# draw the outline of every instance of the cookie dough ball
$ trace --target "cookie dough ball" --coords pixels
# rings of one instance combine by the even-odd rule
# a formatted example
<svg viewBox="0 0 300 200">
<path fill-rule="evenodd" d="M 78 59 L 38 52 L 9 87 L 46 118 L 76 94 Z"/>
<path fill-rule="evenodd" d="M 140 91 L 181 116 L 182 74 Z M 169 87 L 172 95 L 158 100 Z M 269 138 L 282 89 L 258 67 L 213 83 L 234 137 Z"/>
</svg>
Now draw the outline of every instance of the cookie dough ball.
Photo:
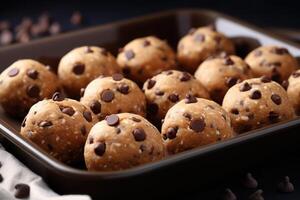
<svg viewBox="0 0 300 200">
<path fill-rule="evenodd" d="M 223 101 L 223 108 L 231 115 L 233 127 L 237 133 L 241 133 L 265 126 L 274 123 L 291 119 L 295 116 L 294 111 L 292 105 L 288 99 L 286 91 L 277 83 L 266 77 L 257 78 L 246 80 L 230 88 L 226 94 Z"/>
<path fill-rule="evenodd" d="M 275 46 L 263 46 L 256 49 L 249 53 L 245 60 L 250 66 L 253 73 L 254 77 L 266 76 L 271 78 L 273 80 L 280 83 L 284 80 L 288 79 L 291 74 L 298 66 L 297 60 L 291 55 L 287 49 Z"/>
<path fill-rule="evenodd" d="M 153 36 L 146 37 L 140 38 L 134 40 L 130 42 L 122 49 L 117 58 L 118 63 L 122 69 L 124 74 L 133 80 L 139 83 L 143 83 L 149 78 L 165 70 L 174 68 L 176 64 L 175 59 L 175 54 L 171 48 L 166 42 L 159 39 Z"/>
<path fill-rule="evenodd" d="M 230 138 L 234 136 L 233 130 L 231 126 L 230 116 L 223 110 L 221 106 L 216 103 L 212 101 L 192 96 L 188 96 L 186 99 L 182 100 L 171 108 L 167 113 L 164 122 L 162 126 L 162 136 L 165 142 L 167 150 L 170 154 L 174 154 L 200 146 L 213 143 Z"/>
<path fill-rule="evenodd" d="M 195 73 L 195 76 L 200 82 L 208 91 L 212 99 L 221 105 L 223 98 L 226 93 L 228 89 L 237 83 L 252 77 L 251 71 L 249 67 L 242 59 L 237 56 L 232 55 L 230 56 L 224 55 L 205 60 L 199 67 Z"/>
<path fill-rule="evenodd" d="M 152 119 L 159 119 L 157 120 L 163 119 L 168 110 L 175 104 L 186 96 L 186 95 L 191 94 L 198 97 L 205 98 L 209 98 L 209 94 L 199 81 L 194 78 L 193 76 L 186 72 L 182 72 L 174 70 L 168 70 L 170 71 L 165 71 L 157 75 L 146 81 L 143 87 L 146 97 L 148 105 L 148 116 Z"/>
<path fill-rule="evenodd" d="M 293 106 L 295 110 L 297 115 L 300 115 L 300 70 L 296 70 L 298 71 L 293 72 L 289 79 L 288 80 L 287 84 L 288 82 L 287 92 L 289 99 Z"/>
<path fill-rule="evenodd" d="M 134 113 L 145 117 L 146 106 L 146 102 L 145 95 L 137 85 L 137 84 L 130 80 L 125 78 L 120 74 L 115 74 L 111 77 L 100 77 L 94 80 L 89 84 L 85 90 L 83 97 L 81 98 L 81 102 L 92 110 L 95 115 L 97 115 L 99 120 L 104 119 L 107 115 L 119 113 L 123 112 Z"/>
<path fill-rule="evenodd" d="M 17 117 L 24 117 L 27 113 L 31 106 L 37 102 L 45 98 L 50 98 L 55 91 L 59 90 L 60 86 L 57 76 L 50 71 L 42 64 L 36 61 L 28 59 L 23 59 L 15 62 L 0 74 L 0 102 L 3 108 L 6 112 L 12 116 Z"/>
<path fill-rule="evenodd" d="M 188 71 L 192 73 L 196 70 L 199 65 L 208 57 L 221 52 L 226 52 L 229 54 L 234 54 L 234 44 L 227 38 L 221 33 L 217 32 L 210 27 L 201 27 L 197 29 L 191 29 L 189 33 L 180 40 L 178 44 L 177 57 L 180 64 Z"/>
<path fill-rule="evenodd" d="M 119 114 L 108 115 L 105 120 L 97 123 L 91 130 L 85 145 L 84 154 L 87 169 L 91 171 L 110 171 L 126 169 L 162 159 L 165 155 L 165 148 L 159 132 L 152 124 L 142 117 L 134 114 L 126 113 Z"/>
<path fill-rule="evenodd" d="M 89 109 L 77 101 L 69 99 L 63 99 L 58 92 L 53 97 L 53 99 L 40 101 L 31 108 L 27 116 L 22 123 L 21 134 L 22 136 L 35 143 L 51 155 L 63 162 L 68 163 L 72 163 L 83 160 L 83 149 L 88 134 L 91 128 L 96 122 L 96 118 Z"/>
<path fill-rule="evenodd" d="M 94 46 L 86 46 L 82 47 L 76 48 L 67 53 L 61 60 L 59 64 L 58 70 L 58 74 L 66 91 L 71 97 L 78 97 L 80 93 L 80 88 L 85 88 L 88 84 L 90 82 L 96 78 L 101 75 L 111 75 L 120 72 L 120 69 L 116 61 L 115 57 L 103 48 L 101 48 Z"/>
</svg>

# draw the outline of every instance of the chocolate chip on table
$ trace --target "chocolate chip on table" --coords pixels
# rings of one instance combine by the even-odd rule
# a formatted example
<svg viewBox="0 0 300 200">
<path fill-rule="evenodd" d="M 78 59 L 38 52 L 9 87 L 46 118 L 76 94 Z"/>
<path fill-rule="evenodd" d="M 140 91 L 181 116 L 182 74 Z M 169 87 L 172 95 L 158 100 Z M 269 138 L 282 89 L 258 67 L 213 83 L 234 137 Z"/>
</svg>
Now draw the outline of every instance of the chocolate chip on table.
<svg viewBox="0 0 300 200">
<path fill-rule="evenodd" d="M 30 187 L 26 184 L 21 183 L 16 185 L 15 186 L 15 190 L 16 188 L 15 195 L 14 193 L 15 198 L 22 199 L 28 198 L 30 195 Z"/>
<path fill-rule="evenodd" d="M 98 143 L 100 144 L 97 144 L 96 148 L 94 150 L 95 154 L 99 156 L 103 156 L 106 150 L 106 143 L 102 142 Z"/>
<path fill-rule="evenodd" d="M 233 86 L 238 82 L 238 78 L 234 77 L 228 77 L 226 80 L 226 84 L 228 87 L 232 87 Z"/>
<path fill-rule="evenodd" d="M 106 116 L 105 121 L 106 119 L 107 124 L 110 126 L 115 126 L 119 124 L 119 117 L 115 114 L 111 114 L 113 115 Z"/>
<path fill-rule="evenodd" d="M 77 75 L 80 75 L 84 73 L 85 69 L 85 65 L 81 63 L 78 63 L 74 65 L 73 68 L 73 73 Z"/>
<path fill-rule="evenodd" d="M 176 103 L 178 100 L 179 102 L 179 96 L 176 94 L 170 94 L 168 97 L 168 98 L 171 102 Z"/>
<path fill-rule="evenodd" d="M 80 129 L 81 134 L 84 136 L 86 135 L 87 131 L 85 126 L 83 125 Z"/>
<path fill-rule="evenodd" d="M 267 76 L 262 76 L 261 79 L 262 82 L 265 83 L 271 82 L 271 78 L 270 78 Z"/>
<path fill-rule="evenodd" d="M 263 192 L 264 191 L 260 189 L 258 190 L 249 196 L 249 200 L 264 200 L 264 197 L 262 196 Z"/>
<path fill-rule="evenodd" d="M 199 33 L 194 36 L 194 41 L 198 42 L 202 42 L 205 41 L 205 35 Z"/>
<path fill-rule="evenodd" d="M 249 97 L 252 99 L 257 100 L 255 99 L 260 99 L 262 95 L 260 91 L 258 90 L 254 90 L 250 95 Z"/>
<path fill-rule="evenodd" d="M 84 111 L 83 114 L 84 118 L 89 122 L 93 121 L 92 120 L 92 116 L 91 112 L 87 111 Z"/>
<path fill-rule="evenodd" d="M 186 104 L 195 103 L 197 102 L 197 98 L 193 95 L 189 94 L 187 94 L 185 98 L 185 102 Z"/>
<path fill-rule="evenodd" d="M 252 87 L 251 86 L 248 82 L 246 82 L 242 84 L 239 89 L 240 89 L 241 92 L 249 91 Z"/>
<path fill-rule="evenodd" d="M 75 111 L 72 107 L 67 106 L 63 106 L 59 109 L 61 109 L 61 112 L 67 115 L 72 116 L 74 115 Z"/>
<path fill-rule="evenodd" d="M 200 118 L 196 118 L 198 119 L 192 119 L 190 123 L 189 128 L 196 132 L 202 132 L 204 129 L 206 125 L 204 120 Z"/>
<path fill-rule="evenodd" d="M 148 40 L 144 40 L 143 42 L 143 46 L 146 47 L 151 45 L 151 42 Z"/>
<path fill-rule="evenodd" d="M 94 114 L 98 114 L 101 113 L 101 106 L 100 102 L 99 102 L 96 100 L 92 101 L 92 102 L 90 106 L 90 108 Z"/>
<path fill-rule="evenodd" d="M 237 200 L 237 198 L 235 194 L 233 193 L 231 189 L 227 188 L 226 190 L 225 188 L 225 191 L 221 199 L 222 200 Z"/>
<path fill-rule="evenodd" d="M 108 103 L 112 101 L 114 98 L 114 92 L 109 89 L 104 90 L 101 94 L 101 100 L 103 100 L 103 101 Z"/>
<path fill-rule="evenodd" d="M 191 75 L 189 73 L 185 72 L 183 72 L 180 78 L 180 81 L 185 82 L 185 81 L 189 81 L 191 79 Z"/>
<path fill-rule="evenodd" d="M 290 182 L 290 178 L 287 176 L 285 176 L 283 180 L 277 185 L 277 190 L 282 193 L 289 193 L 294 192 L 294 185 Z"/>
<path fill-rule="evenodd" d="M 253 189 L 257 188 L 258 184 L 257 180 L 253 177 L 251 173 L 247 173 L 245 177 L 245 178 L 242 183 L 244 187 L 249 189 Z"/>
<path fill-rule="evenodd" d="M 17 76 L 19 73 L 19 69 L 17 68 L 13 68 L 8 71 L 8 76 L 11 77 Z"/>
<path fill-rule="evenodd" d="M 172 139 L 176 138 L 177 130 L 178 132 L 178 127 L 171 127 L 167 129 L 167 133 L 166 134 L 167 138 Z"/>
<path fill-rule="evenodd" d="M 128 94 L 129 92 L 129 86 L 126 84 L 120 84 L 119 86 L 118 84 L 117 91 L 123 94 Z"/>
<path fill-rule="evenodd" d="M 272 101 L 277 105 L 280 105 L 282 101 L 280 96 L 277 94 L 272 94 L 271 97 Z"/>
<path fill-rule="evenodd" d="M 234 62 L 230 57 L 226 57 L 224 61 L 224 64 L 227 65 L 233 65 L 234 63 Z"/>
<path fill-rule="evenodd" d="M 125 51 L 125 55 L 128 61 L 129 60 L 130 60 L 134 58 L 135 57 L 135 53 L 131 50 L 127 50 Z"/>
<path fill-rule="evenodd" d="M 38 71 L 37 71 L 34 69 L 29 69 L 27 72 L 27 76 L 34 80 L 36 80 L 37 79 L 39 74 Z"/>
<path fill-rule="evenodd" d="M 277 123 L 279 120 L 280 115 L 277 113 L 273 111 L 270 111 L 269 113 L 269 117 L 268 117 L 270 122 L 273 123 Z"/>
<path fill-rule="evenodd" d="M 124 78 L 122 74 L 114 74 L 113 73 L 112 78 L 114 81 L 119 81 L 123 79 Z"/>
<path fill-rule="evenodd" d="M 159 108 L 157 104 L 155 103 L 149 103 L 147 106 L 147 112 L 151 115 L 156 115 L 158 112 Z"/>
<path fill-rule="evenodd" d="M 38 125 L 43 128 L 49 127 L 53 125 L 54 124 L 50 121 L 41 121 Z"/>
<path fill-rule="evenodd" d="M 85 88 L 81 88 L 80 91 L 80 97 L 83 97 L 85 92 Z"/>
<path fill-rule="evenodd" d="M 64 96 L 59 92 L 55 92 L 52 97 L 52 100 L 55 101 L 63 101 L 64 100 Z"/>
<path fill-rule="evenodd" d="M 140 142 L 140 141 L 144 141 L 146 139 L 146 135 L 144 130 L 141 128 L 135 128 L 132 133 L 135 139 L 135 141 Z"/>
<path fill-rule="evenodd" d="M 151 79 L 149 79 L 147 85 L 147 89 L 149 89 L 153 88 L 156 83 L 156 81 Z"/>
</svg>

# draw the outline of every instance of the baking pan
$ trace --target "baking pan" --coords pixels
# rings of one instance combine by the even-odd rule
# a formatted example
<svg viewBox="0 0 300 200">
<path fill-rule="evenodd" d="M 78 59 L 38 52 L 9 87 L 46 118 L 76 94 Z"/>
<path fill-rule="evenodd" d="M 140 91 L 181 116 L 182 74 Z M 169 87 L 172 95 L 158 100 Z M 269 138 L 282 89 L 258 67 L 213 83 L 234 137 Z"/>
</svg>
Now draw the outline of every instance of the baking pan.
<svg viewBox="0 0 300 200">
<path fill-rule="evenodd" d="M 1 135 L 0 140 L 9 151 L 15 155 L 26 165 L 35 172 L 43 177 L 46 182 L 59 194 L 80 193 L 90 194 L 95 200 L 106 197 L 113 197 L 153 199 L 155 197 L 171 196 L 179 194 L 186 194 L 193 190 L 201 191 L 207 185 L 219 180 L 228 174 L 235 173 L 237 169 L 246 169 L 257 162 L 263 162 L 265 158 L 288 152 L 296 149 L 300 141 L 300 134 L 298 129 L 300 125 L 300 118 L 277 124 L 243 134 L 229 140 L 195 149 L 172 156 L 160 161 L 117 172 L 89 172 L 80 166 L 68 166 L 50 157 L 36 145 L 22 139 L 18 134 L 20 127 L 20 122 L 6 116 L 0 108 L 0 125 Z M 60 57 L 73 48 L 82 45 L 97 45 L 102 46 L 116 54 L 118 49 L 134 38 L 149 35 L 154 35 L 167 40 L 175 49 L 179 38 L 186 34 L 190 28 L 212 24 L 220 31 L 232 38 L 236 45 L 238 55 L 243 57 L 251 50 L 260 45 L 272 44 L 286 47 L 295 56 L 300 56 L 300 50 L 298 46 L 238 20 L 213 11 L 205 10 L 182 9 L 169 11 L 104 25 L 34 41 L 27 44 L 19 44 L 0 48 L 0 72 L 17 59 L 24 58 L 33 58 L 55 67 Z"/>
</svg>

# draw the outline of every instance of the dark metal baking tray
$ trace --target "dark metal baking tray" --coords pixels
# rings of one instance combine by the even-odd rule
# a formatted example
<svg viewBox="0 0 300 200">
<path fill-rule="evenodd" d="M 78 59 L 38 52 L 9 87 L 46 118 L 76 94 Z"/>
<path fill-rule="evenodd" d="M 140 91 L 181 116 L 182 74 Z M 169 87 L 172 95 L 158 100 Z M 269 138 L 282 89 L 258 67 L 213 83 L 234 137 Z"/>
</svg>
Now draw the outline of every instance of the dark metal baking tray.
<svg viewBox="0 0 300 200">
<path fill-rule="evenodd" d="M 21 122 L 7 117 L 0 108 L 0 140 L 8 150 L 16 156 L 32 170 L 43 177 L 46 182 L 57 192 L 61 194 L 76 193 L 82 193 L 89 194 L 95 198 L 113 197 L 118 196 L 145 199 L 149 198 L 175 195 L 179 193 L 184 194 L 192 190 L 202 190 L 203 186 L 218 180 L 229 173 L 233 173 L 238 169 L 245 169 L 255 163 L 264 161 L 265 157 L 274 156 L 281 153 L 287 153 L 298 146 L 300 139 L 299 129 L 300 123 L 299 118 L 243 134 L 232 139 L 192 150 L 169 157 L 163 160 L 126 170 L 115 172 L 89 172 L 83 169 L 68 166 L 50 157 L 35 145 L 22 139 L 18 134 Z M 191 27 L 196 27 L 210 24 L 214 24 L 218 30 L 224 33 L 235 41 L 239 55 L 243 56 L 258 45 L 273 44 L 286 47 L 295 56 L 300 56 L 300 49 L 297 45 L 279 38 L 256 27 L 219 13 L 207 10 L 181 9 L 183 10 L 174 10 L 109 24 L 38 40 L 25 44 L 21 44 L 0 48 L 0 72 L 14 61 L 21 58 L 33 58 L 56 67 L 59 58 L 72 48 L 83 45 L 97 45 L 105 47 L 116 55 L 117 49 L 134 38 L 149 35 L 154 35 L 167 40 L 175 49 L 179 38 L 186 34 Z"/>
</svg>

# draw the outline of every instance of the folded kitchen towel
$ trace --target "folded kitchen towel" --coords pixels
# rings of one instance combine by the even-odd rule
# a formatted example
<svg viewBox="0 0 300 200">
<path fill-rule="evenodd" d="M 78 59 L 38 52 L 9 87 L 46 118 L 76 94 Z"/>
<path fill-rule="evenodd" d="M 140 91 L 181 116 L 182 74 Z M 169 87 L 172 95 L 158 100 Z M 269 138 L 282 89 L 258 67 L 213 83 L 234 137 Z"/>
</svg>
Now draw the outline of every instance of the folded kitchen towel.
<svg viewBox="0 0 300 200">
<path fill-rule="evenodd" d="M 84 195 L 67 195 L 61 196 L 52 191 L 45 183 L 42 178 L 32 172 L 20 162 L 12 155 L 6 151 L 0 143 L 0 174 L 2 177 L 0 177 L 0 200 L 16 200 L 15 196 L 16 192 L 15 186 L 18 184 L 27 184 L 30 188 L 29 196 L 24 200 L 91 200 L 90 196 Z"/>
</svg>

